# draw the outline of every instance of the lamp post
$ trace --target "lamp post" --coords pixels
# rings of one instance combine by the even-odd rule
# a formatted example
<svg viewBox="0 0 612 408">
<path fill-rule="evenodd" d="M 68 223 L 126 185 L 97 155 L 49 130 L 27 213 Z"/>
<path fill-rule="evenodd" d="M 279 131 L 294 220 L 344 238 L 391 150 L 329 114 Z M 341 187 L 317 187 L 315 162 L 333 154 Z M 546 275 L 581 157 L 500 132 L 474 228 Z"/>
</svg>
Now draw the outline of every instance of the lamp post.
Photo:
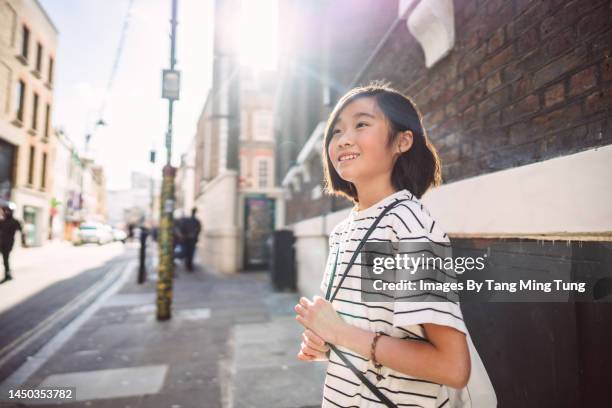
<svg viewBox="0 0 612 408">
<path fill-rule="evenodd" d="M 168 99 L 169 104 L 168 128 L 165 142 L 167 157 L 166 164 L 163 169 L 160 210 L 159 241 L 159 252 L 160 256 L 157 286 L 157 320 L 163 321 L 171 318 L 172 292 L 174 268 L 173 259 L 173 232 L 174 224 L 173 220 L 174 200 L 174 188 L 175 168 L 171 166 L 172 146 L 172 131 L 173 105 L 174 101 L 179 99 L 180 81 L 180 72 L 175 70 L 175 55 L 177 0 L 172 0 L 171 38 L 170 59 L 170 69 L 163 70 L 162 98 Z"/>
</svg>

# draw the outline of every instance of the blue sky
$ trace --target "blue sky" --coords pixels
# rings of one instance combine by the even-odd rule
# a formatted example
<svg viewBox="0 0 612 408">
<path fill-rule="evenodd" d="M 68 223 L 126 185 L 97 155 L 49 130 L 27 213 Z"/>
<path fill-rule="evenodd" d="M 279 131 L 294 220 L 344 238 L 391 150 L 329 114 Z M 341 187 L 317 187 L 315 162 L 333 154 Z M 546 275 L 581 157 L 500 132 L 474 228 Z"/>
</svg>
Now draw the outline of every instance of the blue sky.
<svg viewBox="0 0 612 408">
<path fill-rule="evenodd" d="M 128 188 L 131 171 L 139 171 L 149 174 L 152 170 L 148 160 L 150 148 L 155 147 L 158 153 L 158 165 L 153 174 L 159 175 L 165 157 L 164 140 L 167 127 L 168 102 L 161 99 L 161 71 L 169 66 L 171 0 L 134 0 L 121 59 L 111 92 L 105 93 L 111 73 L 129 0 L 39 0 L 59 30 L 53 116 L 53 126 L 63 128 L 67 135 L 82 149 L 86 133 L 91 133 L 99 116 L 99 111 L 106 96 L 106 107 L 103 117 L 108 126 L 96 129 L 90 144 L 90 151 L 105 169 L 108 189 Z M 214 0 L 178 0 L 177 67 L 181 72 L 181 100 L 175 103 L 174 126 L 173 164 L 178 165 L 180 154 L 186 152 L 195 133 L 197 121 L 211 85 L 212 75 L 213 13 Z M 236 34 L 241 45 L 241 59 L 244 64 L 266 69 L 274 68 L 276 64 L 277 28 L 277 0 L 241 0 L 242 13 L 238 13 L 240 20 Z"/>
<path fill-rule="evenodd" d="M 148 161 L 148 151 L 155 145 L 160 158 L 165 157 L 163 146 L 167 122 L 167 101 L 161 99 L 161 70 L 169 65 L 170 0 L 134 0 L 122 56 L 112 90 L 107 96 L 104 120 L 109 124 L 94 133 L 90 147 L 96 158 L 105 168 L 109 189 L 127 188 L 131 171 L 151 172 Z M 84 135 L 91 132 L 104 98 L 128 5 L 128 0 L 39 0 L 59 30 L 53 117 L 54 126 L 63 128 L 70 138 L 81 148 L 84 143 Z M 181 100 L 175 104 L 174 159 L 177 164 L 179 154 L 185 151 L 195 132 L 196 122 L 211 84 L 212 56 L 212 0 L 179 0 L 177 41 L 177 68 L 182 71 Z"/>
</svg>

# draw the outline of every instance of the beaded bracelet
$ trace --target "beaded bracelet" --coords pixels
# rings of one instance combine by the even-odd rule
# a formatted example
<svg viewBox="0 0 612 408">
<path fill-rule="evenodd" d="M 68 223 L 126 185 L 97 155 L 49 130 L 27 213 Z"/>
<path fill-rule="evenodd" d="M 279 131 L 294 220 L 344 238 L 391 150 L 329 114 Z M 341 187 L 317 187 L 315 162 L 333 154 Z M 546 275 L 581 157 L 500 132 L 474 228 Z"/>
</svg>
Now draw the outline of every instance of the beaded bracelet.
<svg viewBox="0 0 612 408">
<path fill-rule="evenodd" d="M 383 377 L 381 374 L 382 363 L 381 365 L 376 359 L 375 352 L 376 345 L 380 336 L 384 334 L 383 332 L 376 332 L 371 344 L 371 359 L 373 363 L 375 368 L 377 369 L 376 378 L 380 381 Z"/>
</svg>

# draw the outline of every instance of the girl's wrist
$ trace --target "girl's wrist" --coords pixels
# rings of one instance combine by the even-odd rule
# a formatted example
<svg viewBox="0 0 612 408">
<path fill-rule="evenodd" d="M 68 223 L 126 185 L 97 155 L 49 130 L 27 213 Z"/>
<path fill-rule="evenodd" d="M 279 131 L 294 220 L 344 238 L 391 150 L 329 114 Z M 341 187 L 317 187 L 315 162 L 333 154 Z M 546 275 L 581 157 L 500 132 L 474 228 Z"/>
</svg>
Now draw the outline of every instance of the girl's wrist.
<svg viewBox="0 0 612 408">
<path fill-rule="evenodd" d="M 346 341 L 350 338 L 350 331 L 352 327 L 352 326 L 344 321 L 342 321 L 342 323 L 338 328 L 335 334 L 335 339 L 332 344 L 337 345 L 335 346 L 347 347 Z"/>
</svg>

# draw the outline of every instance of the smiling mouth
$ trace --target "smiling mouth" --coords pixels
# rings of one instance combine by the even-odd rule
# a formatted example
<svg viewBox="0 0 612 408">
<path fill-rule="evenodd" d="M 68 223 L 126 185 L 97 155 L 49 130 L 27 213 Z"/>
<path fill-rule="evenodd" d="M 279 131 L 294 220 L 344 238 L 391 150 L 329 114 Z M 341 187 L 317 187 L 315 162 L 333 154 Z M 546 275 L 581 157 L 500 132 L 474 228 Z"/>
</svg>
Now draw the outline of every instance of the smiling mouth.
<svg viewBox="0 0 612 408">
<path fill-rule="evenodd" d="M 338 160 L 339 163 L 350 161 L 355 159 L 360 156 L 358 155 L 360 154 L 353 153 L 351 154 L 344 154 L 339 157 Z"/>
</svg>

